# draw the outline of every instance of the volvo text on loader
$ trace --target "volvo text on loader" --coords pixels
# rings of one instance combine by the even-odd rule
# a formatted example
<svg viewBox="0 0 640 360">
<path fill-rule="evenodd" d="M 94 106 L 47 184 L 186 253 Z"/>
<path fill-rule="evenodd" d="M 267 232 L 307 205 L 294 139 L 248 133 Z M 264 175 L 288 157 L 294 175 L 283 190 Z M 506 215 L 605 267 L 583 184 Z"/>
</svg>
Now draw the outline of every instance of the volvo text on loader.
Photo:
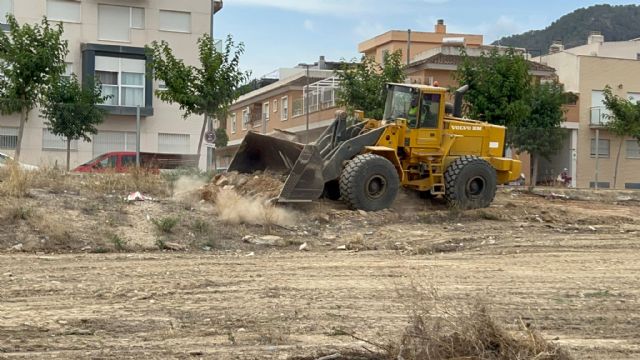
<svg viewBox="0 0 640 360">
<path fill-rule="evenodd" d="M 493 201 L 498 184 L 505 184 L 519 178 L 521 171 L 521 161 L 503 157 L 506 128 L 478 121 L 461 118 L 463 94 L 469 89 L 465 86 L 456 91 L 454 105 L 445 104 L 446 88 L 419 85 L 389 84 L 384 116 L 382 120 L 365 119 L 362 113 L 358 112 L 357 121 L 349 121 L 345 112 L 338 112 L 335 120 L 315 142 L 306 145 L 280 137 L 249 132 L 241 144 L 227 170 L 250 174 L 258 170 L 289 174 L 277 202 L 294 202 L 311 201 L 323 196 L 334 200 L 343 199 L 351 208 L 372 211 L 384 209 L 391 206 L 401 186 L 438 197 L 444 197 L 451 206 L 467 209 L 487 207 Z"/>
</svg>

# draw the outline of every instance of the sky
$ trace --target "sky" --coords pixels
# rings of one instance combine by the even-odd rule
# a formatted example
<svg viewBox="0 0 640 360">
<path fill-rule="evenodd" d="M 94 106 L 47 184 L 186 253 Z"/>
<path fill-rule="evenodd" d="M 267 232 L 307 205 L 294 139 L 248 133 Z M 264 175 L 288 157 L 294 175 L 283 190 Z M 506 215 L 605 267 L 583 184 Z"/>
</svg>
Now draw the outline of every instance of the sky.
<svg viewBox="0 0 640 360">
<path fill-rule="evenodd" d="M 536 1 L 496 0 L 224 0 L 224 7 L 215 17 L 215 38 L 223 38 L 230 34 L 235 41 L 244 43 L 245 51 L 241 61 L 242 69 L 251 71 L 253 77 L 260 77 L 282 67 L 292 67 L 300 63 L 314 63 L 322 54 L 330 61 L 349 60 L 360 57 L 356 48 L 360 42 L 390 30 L 432 31 L 437 19 L 444 19 L 449 32 L 479 34 L 484 35 L 486 45 L 504 36 L 544 28 L 560 17 L 577 9 L 603 3 L 603 1 L 579 0 L 540 0 Z M 612 1 L 606 2 L 613 5 L 634 4 L 634 1 Z"/>
</svg>

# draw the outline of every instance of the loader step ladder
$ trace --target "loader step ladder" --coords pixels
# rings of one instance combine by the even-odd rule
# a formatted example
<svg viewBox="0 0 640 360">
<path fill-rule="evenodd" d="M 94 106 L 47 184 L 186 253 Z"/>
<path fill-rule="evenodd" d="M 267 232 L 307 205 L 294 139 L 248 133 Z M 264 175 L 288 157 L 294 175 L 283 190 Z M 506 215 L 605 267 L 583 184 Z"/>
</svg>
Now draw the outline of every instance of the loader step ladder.
<svg viewBox="0 0 640 360">
<path fill-rule="evenodd" d="M 450 150 L 456 140 L 461 135 L 451 134 L 443 136 L 442 153 L 438 156 L 433 157 L 428 160 L 427 164 L 429 168 L 431 178 L 433 179 L 432 186 L 430 191 L 433 196 L 444 196 L 446 191 L 446 186 L 444 176 L 444 164 L 445 158 L 450 152 Z"/>
<path fill-rule="evenodd" d="M 439 196 L 445 194 L 445 187 L 443 167 L 443 157 L 440 157 L 433 160 L 435 161 L 429 161 L 428 166 L 430 171 L 430 175 L 433 180 L 432 186 L 430 191 L 433 196 Z"/>
</svg>

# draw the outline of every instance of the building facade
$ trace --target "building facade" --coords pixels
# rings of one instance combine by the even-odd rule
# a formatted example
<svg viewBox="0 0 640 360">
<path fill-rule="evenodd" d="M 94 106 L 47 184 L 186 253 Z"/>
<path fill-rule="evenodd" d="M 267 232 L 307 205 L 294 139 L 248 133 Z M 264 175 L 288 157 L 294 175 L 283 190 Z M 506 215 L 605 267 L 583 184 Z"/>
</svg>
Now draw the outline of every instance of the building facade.
<svg viewBox="0 0 640 360">
<path fill-rule="evenodd" d="M 569 146 L 570 153 L 562 156 L 565 160 L 556 158 L 546 165 L 560 170 L 568 157 L 576 165 L 572 170 L 574 186 L 583 187 L 614 188 L 614 181 L 616 160 L 620 149 L 619 165 L 615 188 L 640 189 L 640 147 L 637 140 L 630 138 L 619 138 L 609 133 L 606 129 L 609 114 L 603 103 L 604 99 L 603 91 L 606 86 L 610 86 L 614 94 L 635 101 L 640 101 L 640 39 L 616 42 L 606 42 L 603 36 L 595 32 L 589 37 L 587 45 L 565 50 L 560 42 L 553 43 L 549 54 L 536 59 L 543 63 L 556 68 L 559 81 L 564 84 L 565 90 L 576 94 L 577 98 L 570 113 L 574 121 L 574 129 Z"/>
<path fill-rule="evenodd" d="M 310 65 L 307 72 L 307 65 L 301 65 L 295 68 L 283 68 L 275 72 L 269 84 L 243 95 L 231 105 L 226 123 L 221 123 L 226 129 L 229 139 L 228 146 L 216 150 L 217 167 L 223 169 L 227 168 L 240 144 L 248 132 L 252 131 L 264 134 L 271 134 L 277 131 L 285 132 L 296 141 L 302 143 L 314 142 L 321 134 L 334 120 L 337 107 L 336 91 L 339 83 L 335 71 L 341 67 L 341 63 L 326 62 L 322 56 L 319 61 Z"/>
<path fill-rule="evenodd" d="M 105 105 L 108 115 L 91 142 L 78 141 L 72 143 L 71 167 L 83 163 L 98 155 L 111 151 L 136 151 L 136 113 L 139 106 L 141 115 L 141 151 L 150 152 L 196 154 L 202 123 L 202 117 L 193 117 L 185 120 L 177 106 L 161 102 L 154 95 L 155 90 L 162 88 L 147 75 L 146 68 L 150 60 L 145 54 L 144 47 L 155 40 L 166 40 L 175 52 L 188 64 L 196 65 L 198 61 L 197 40 L 201 35 L 210 31 L 211 11 L 211 2 L 207 0 L 194 0 L 186 2 L 177 2 L 169 0 L 100 0 L 0 0 L 0 23 L 5 22 L 5 13 L 13 13 L 19 23 L 38 23 L 45 16 L 52 22 L 62 22 L 64 27 L 64 39 L 69 42 L 69 53 L 66 60 L 68 74 L 75 73 L 80 79 L 91 76 L 101 81 L 104 95 L 112 95 Z M 23 136 L 21 162 L 49 166 L 65 163 L 66 147 L 64 140 L 50 133 L 36 108 L 30 115 Z M 0 151 L 12 154 L 16 145 L 19 115 L 0 116 Z M 201 168 L 206 160 L 201 159 Z M 0 24 L 4 31 L 7 27 Z"/>
</svg>

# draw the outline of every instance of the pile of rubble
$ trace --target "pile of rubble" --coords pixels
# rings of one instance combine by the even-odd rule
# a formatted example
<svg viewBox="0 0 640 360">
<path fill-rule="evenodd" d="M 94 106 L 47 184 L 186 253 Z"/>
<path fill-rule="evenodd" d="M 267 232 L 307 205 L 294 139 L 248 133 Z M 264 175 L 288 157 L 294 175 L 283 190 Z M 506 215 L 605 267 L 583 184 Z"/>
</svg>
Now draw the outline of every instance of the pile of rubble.
<svg viewBox="0 0 640 360">
<path fill-rule="evenodd" d="M 215 202 L 216 196 L 220 190 L 232 190 L 243 196 L 250 197 L 275 198 L 279 195 L 284 185 L 286 179 L 285 175 L 259 171 L 252 174 L 243 174 L 236 172 L 232 172 L 216 175 L 211 182 L 203 187 L 201 191 L 201 196 L 203 200 Z"/>
</svg>

